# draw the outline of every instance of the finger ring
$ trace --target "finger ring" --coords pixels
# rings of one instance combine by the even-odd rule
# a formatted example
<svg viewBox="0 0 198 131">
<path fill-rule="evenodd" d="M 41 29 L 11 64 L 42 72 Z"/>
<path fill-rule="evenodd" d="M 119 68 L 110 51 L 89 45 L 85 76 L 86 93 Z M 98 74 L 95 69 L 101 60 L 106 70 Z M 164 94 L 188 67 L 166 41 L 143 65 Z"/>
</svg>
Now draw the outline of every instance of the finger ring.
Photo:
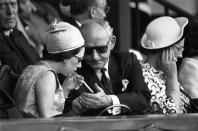
<svg viewBox="0 0 198 131">
<path fill-rule="evenodd" d="M 79 86 L 78 86 L 74 89 L 77 90 L 79 89 Z"/>
<path fill-rule="evenodd" d="M 173 61 L 177 62 L 177 58 L 173 58 Z"/>
</svg>

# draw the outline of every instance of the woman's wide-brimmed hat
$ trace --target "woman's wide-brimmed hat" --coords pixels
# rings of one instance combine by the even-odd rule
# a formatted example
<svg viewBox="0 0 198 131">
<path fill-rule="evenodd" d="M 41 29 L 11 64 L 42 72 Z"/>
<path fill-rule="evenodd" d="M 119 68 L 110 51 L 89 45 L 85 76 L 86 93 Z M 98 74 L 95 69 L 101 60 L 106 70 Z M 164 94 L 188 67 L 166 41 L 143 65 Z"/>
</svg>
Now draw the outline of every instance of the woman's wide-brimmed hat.
<svg viewBox="0 0 198 131">
<path fill-rule="evenodd" d="M 48 53 L 58 53 L 65 52 L 76 49 L 83 46 L 84 44 L 84 40 L 79 30 L 79 29 L 72 25 L 68 23 L 64 22 L 55 22 L 49 26 L 48 32 L 45 41 L 46 39 L 46 46 Z"/>
<path fill-rule="evenodd" d="M 164 48 L 170 46 L 174 44 L 182 38 L 184 32 L 184 28 L 188 23 L 188 18 L 184 17 L 180 17 L 174 18 L 167 16 L 164 16 L 157 18 L 150 22 L 147 27 L 145 33 L 142 38 L 141 41 L 141 46 L 146 49 L 159 49 Z"/>
</svg>

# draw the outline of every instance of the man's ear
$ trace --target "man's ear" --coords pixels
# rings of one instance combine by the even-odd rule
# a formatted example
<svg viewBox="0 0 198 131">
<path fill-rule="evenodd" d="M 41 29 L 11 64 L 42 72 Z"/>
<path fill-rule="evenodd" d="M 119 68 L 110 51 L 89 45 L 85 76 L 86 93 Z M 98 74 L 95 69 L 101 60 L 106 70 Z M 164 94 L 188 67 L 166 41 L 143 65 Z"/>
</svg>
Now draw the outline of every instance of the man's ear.
<svg viewBox="0 0 198 131">
<path fill-rule="evenodd" d="M 68 61 L 68 59 L 64 59 L 63 62 L 64 65 L 66 65 Z"/>
<path fill-rule="evenodd" d="M 111 45 L 110 46 L 111 50 L 114 49 L 116 41 L 116 37 L 114 36 L 115 35 L 111 36 Z"/>
<path fill-rule="evenodd" d="M 91 7 L 89 10 L 89 17 L 91 18 L 95 18 L 96 16 L 96 12 L 97 14 L 96 9 L 95 7 Z"/>
</svg>

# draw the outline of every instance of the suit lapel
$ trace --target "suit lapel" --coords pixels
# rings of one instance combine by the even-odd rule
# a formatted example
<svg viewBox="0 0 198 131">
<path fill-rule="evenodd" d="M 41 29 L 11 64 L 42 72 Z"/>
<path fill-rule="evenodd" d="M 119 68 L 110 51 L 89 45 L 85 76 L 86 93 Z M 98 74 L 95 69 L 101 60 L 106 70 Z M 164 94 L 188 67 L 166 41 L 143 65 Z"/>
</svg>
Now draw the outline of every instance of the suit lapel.
<svg viewBox="0 0 198 131">
<path fill-rule="evenodd" d="M 108 68 L 109 70 L 109 75 L 111 80 L 112 88 L 114 93 L 120 93 L 122 88 L 122 77 L 121 64 L 117 61 L 119 60 L 116 60 L 120 58 L 116 56 L 114 56 L 113 51 L 110 56 Z"/>
<path fill-rule="evenodd" d="M 96 72 L 92 71 L 88 73 L 89 75 L 86 79 L 88 82 L 89 84 L 90 82 L 93 88 L 94 86 L 96 82 L 100 88 L 101 87 L 104 91 L 106 94 L 110 94 L 110 92 L 108 88 L 105 88 L 105 87 L 102 83 L 101 81 L 95 73 Z M 93 89 L 94 91 L 95 93 L 96 91 L 97 90 Z"/>
<path fill-rule="evenodd" d="M 25 43 L 21 41 L 19 32 L 16 31 L 14 30 L 14 32 L 13 33 L 15 33 L 17 35 L 13 36 L 13 39 L 15 41 L 15 43 L 21 52 L 21 54 L 23 54 L 23 55 L 25 58 L 28 57 L 30 52 L 25 51 L 29 48 L 26 48 L 26 44 L 28 44 L 28 43 Z M 17 36 L 17 37 L 16 36 Z M 25 49 L 26 48 L 26 49 Z"/>
<path fill-rule="evenodd" d="M 25 57 L 22 56 L 20 51 L 18 47 L 17 49 L 16 43 L 13 42 L 12 38 L 11 38 L 8 36 L 4 36 L 4 37 L 6 40 L 9 46 L 17 55 L 21 60 L 22 61 L 26 62 L 25 61 L 23 58 Z"/>
<path fill-rule="evenodd" d="M 89 65 L 84 62 L 82 62 L 82 68 L 80 70 L 80 74 L 83 75 L 84 78 L 88 85 L 92 88 L 95 93 L 96 91 L 94 88 L 95 83 L 97 83 L 99 87 L 101 87 L 104 91 L 106 94 L 111 94 L 109 89 L 104 87 L 104 86 L 100 80 L 97 76 L 94 71 Z"/>
<path fill-rule="evenodd" d="M 34 48 L 31 47 L 26 39 L 22 34 L 22 33 L 16 30 L 13 30 L 13 33 L 15 33 L 14 38 L 13 38 L 16 43 L 14 44 L 16 44 L 19 49 L 20 47 L 20 51 L 23 56 L 23 57 L 26 61 L 27 62 L 29 63 L 27 64 L 33 64 L 39 60 L 39 57 L 37 53 Z"/>
</svg>

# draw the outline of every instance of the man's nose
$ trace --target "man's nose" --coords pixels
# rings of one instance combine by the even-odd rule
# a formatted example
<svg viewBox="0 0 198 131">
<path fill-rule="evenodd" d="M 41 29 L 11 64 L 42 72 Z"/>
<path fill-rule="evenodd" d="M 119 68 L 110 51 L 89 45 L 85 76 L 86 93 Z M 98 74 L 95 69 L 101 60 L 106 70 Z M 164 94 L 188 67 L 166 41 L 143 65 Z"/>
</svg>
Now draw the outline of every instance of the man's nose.
<svg viewBox="0 0 198 131">
<path fill-rule="evenodd" d="M 180 58 L 184 57 L 183 56 L 183 54 L 184 48 L 182 48 L 179 53 L 178 56 Z"/>
<path fill-rule="evenodd" d="M 100 57 L 97 51 L 95 50 L 97 49 L 94 49 L 92 55 L 93 59 L 97 60 L 97 59 L 101 58 Z"/>
<path fill-rule="evenodd" d="M 79 68 L 83 67 L 82 66 L 81 62 L 79 63 L 78 63 L 76 67 Z"/>
<path fill-rule="evenodd" d="M 178 56 L 178 58 L 182 58 L 183 56 L 181 52 Z"/>
<path fill-rule="evenodd" d="M 102 13 L 104 14 L 101 14 L 100 19 L 105 19 L 107 17 L 106 13 Z"/>
<path fill-rule="evenodd" d="M 8 15 L 12 15 L 13 13 L 13 9 L 10 4 L 8 4 L 6 10 L 7 8 L 6 12 Z"/>
</svg>

